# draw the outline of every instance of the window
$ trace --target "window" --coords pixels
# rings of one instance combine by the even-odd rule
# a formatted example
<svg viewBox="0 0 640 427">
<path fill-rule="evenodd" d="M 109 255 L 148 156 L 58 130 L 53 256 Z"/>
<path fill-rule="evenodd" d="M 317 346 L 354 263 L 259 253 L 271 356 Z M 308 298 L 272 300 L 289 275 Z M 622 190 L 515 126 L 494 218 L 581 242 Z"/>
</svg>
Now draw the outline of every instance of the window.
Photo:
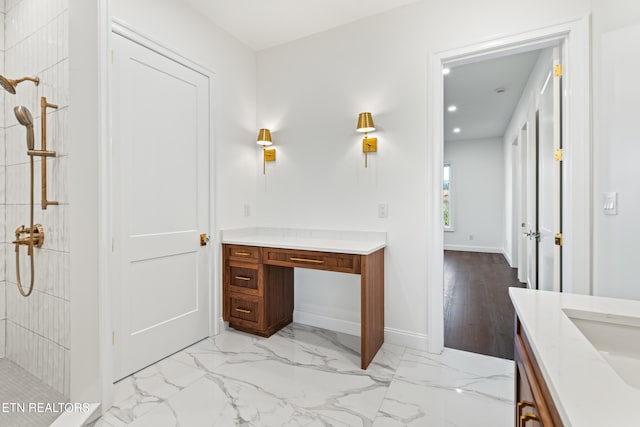
<svg viewBox="0 0 640 427">
<path fill-rule="evenodd" d="M 451 173 L 452 169 L 450 163 L 445 163 L 443 169 L 443 226 L 445 231 L 453 231 L 453 221 L 452 198 Z"/>
</svg>

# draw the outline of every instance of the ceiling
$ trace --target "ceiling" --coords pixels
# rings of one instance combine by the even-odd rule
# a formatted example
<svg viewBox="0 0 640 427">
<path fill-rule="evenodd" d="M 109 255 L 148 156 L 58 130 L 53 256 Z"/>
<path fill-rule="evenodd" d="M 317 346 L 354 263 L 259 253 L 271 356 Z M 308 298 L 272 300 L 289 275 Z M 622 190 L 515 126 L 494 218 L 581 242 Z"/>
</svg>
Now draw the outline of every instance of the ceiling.
<svg viewBox="0 0 640 427">
<path fill-rule="evenodd" d="M 213 22 L 253 49 L 260 50 L 288 42 L 336 27 L 341 25 L 412 3 L 419 0 L 214 0 L 184 0 Z"/>
<path fill-rule="evenodd" d="M 503 136 L 532 71 L 540 52 L 538 50 L 452 67 L 449 75 L 444 76 L 444 141 L 451 141 L 499 137 Z M 451 105 L 457 106 L 457 111 L 451 113 L 446 110 Z M 452 133 L 455 127 L 460 127 L 460 133 Z M 503 94 L 495 91 L 499 88 L 504 88 Z"/>
</svg>

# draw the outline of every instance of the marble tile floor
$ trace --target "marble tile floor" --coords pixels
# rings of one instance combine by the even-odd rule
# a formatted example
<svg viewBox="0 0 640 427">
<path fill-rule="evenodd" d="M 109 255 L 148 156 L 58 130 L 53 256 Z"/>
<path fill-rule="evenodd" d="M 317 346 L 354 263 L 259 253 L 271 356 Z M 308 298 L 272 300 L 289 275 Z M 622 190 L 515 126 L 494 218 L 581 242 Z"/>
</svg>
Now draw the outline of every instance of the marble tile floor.
<svg viewBox="0 0 640 427">
<path fill-rule="evenodd" d="M 446 349 L 440 356 L 385 343 L 367 371 L 360 370 L 359 338 L 352 336 L 293 323 L 268 339 L 259 338 L 229 329 L 214 338 L 206 339 L 147 368 L 117 383 L 115 405 L 96 423 L 96 427 L 133 427 L 278 426 L 401 426 L 462 427 L 467 426 L 506 427 L 512 424 L 513 392 L 513 361 L 450 349 Z"/>
</svg>

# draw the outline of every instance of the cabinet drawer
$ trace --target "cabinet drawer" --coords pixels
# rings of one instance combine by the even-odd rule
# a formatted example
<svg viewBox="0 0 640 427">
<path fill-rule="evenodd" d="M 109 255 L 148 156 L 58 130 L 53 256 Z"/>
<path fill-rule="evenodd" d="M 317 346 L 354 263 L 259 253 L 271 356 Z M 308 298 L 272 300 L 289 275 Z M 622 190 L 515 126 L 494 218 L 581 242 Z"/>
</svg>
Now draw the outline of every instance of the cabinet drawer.
<svg viewBox="0 0 640 427">
<path fill-rule="evenodd" d="M 260 248 L 252 246 L 232 245 L 227 245 L 223 245 L 224 256 L 225 260 L 231 260 L 252 263 L 260 263 Z"/>
<path fill-rule="evenodd" d="M 349 273 L 360 274 L 360 255 L 344 254 L 310 251 L 291 250 L 287 249 L 262 248 L 262 255 L 264 264 L 325 270 Z"/>
<path fill-rule="evenodd" d="M 234 294 L 231 294 L 229 298 L 230 310 L 230 321 L 232 322 L 236 321 L 241 325 L 252 328 L 261 329 L 261 318 L 262 302 L 261 298 Z"/>
<path fill-rule="evenodd" d="M 242 266 L 232 265 L 229 268 L 229 291 L 234 292 L 248 293 L 253 294 L 260 295 L 262 294 L 261 290 L 260 271 L 258 267 L 252 268 Z"/>
</svg>

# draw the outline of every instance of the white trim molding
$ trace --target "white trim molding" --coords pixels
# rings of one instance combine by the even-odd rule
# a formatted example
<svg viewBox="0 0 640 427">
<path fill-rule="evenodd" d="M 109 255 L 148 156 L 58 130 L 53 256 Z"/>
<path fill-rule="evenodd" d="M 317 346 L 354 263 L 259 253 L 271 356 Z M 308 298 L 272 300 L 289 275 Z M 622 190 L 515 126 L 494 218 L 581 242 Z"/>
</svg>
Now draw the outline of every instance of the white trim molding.
<svg viewBox="0 0 640 427">
<path fill-rule="evenodd" d="M 476 253 L 493 253 L 504 254 L 505 252 L 503 248 L 495 247 L 474 246 L 468 245 L 458 245 L 444 244 L 444 250 L 453 251 L 478 252 Z"/>
<path fill-rule="evenodd" d="M 293 314 L 293 322 L 339 332 L 359 337 L 361 333 L 361 327 L 360 322 L 351 321 L 329 317 L 308 312 L 303 312 L 299 310 L 295 310 Z M 384 339 L 385 343 L 393 344 L 423 351 L 428 351 L 428 335 L 392 328 L 384 327 Z"/>
<path fill-rule="evenodd" d="M 428 128 L 427 153 L 428 174 L 427 187 L 433 196 L 428 198 L 427 227 L 429 238 L 427 242 L 428 330 L 430 353 L 441 353 L 444 347 L 443 290 L 443 234 L 441 220 L 442 203 L 439 195 L 442 189 L 443 139 L 443 83 L 442 68 L 446 65 L 458 65 L 544 47 L 560 42 L 564 43 L 564 67 L 566 77 L 564 85 L 567 97 L 564 113 L 564 148 L 563 205 L 564 245 L 563 276 L 564 290 L 568 292 L 589 294 L 591 290 L 591 186 L 590 71 L 590 16 L 580 19 L 531 31 L 505 36 L 440 52 L 434 52 L 429 55 L 428 78 L 428 101 L 427 122 Z"/>
</svg>

